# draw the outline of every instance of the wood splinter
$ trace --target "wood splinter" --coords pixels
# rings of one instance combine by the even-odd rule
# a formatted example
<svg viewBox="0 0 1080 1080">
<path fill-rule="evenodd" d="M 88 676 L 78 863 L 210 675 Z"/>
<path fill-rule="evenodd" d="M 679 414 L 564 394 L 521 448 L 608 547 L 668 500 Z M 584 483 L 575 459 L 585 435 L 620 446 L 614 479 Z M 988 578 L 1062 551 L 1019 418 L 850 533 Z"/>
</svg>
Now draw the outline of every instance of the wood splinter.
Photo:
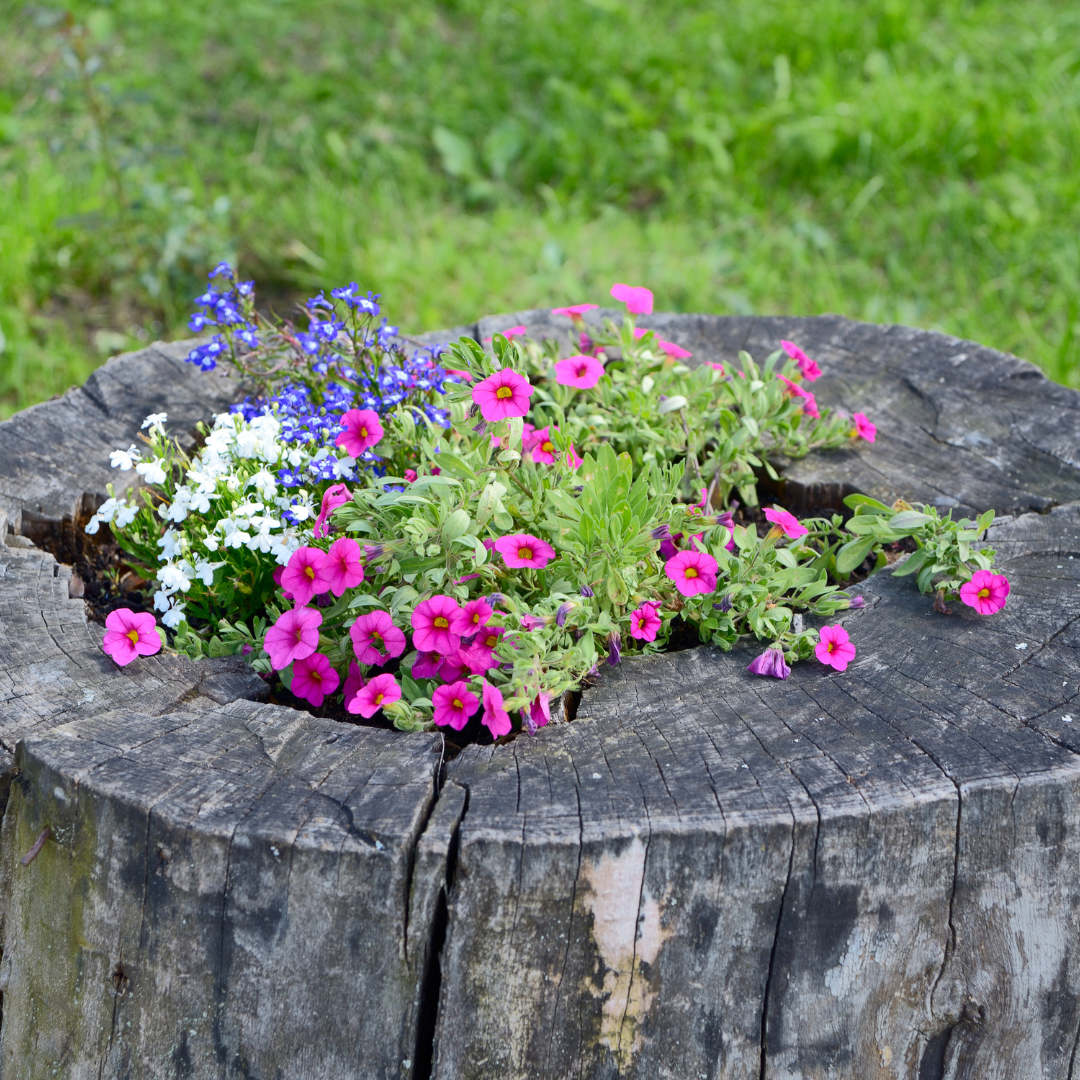
<svg viewBox="0 0 1080 1080">
<path fill-rule="evenodd" d="M 41 851 L 45 844 L 51 835 L 51 826 L 46 826 L 33 845 L 20 861 L 20 865 L 24 867 L 29 866 Z"/>
</svg>

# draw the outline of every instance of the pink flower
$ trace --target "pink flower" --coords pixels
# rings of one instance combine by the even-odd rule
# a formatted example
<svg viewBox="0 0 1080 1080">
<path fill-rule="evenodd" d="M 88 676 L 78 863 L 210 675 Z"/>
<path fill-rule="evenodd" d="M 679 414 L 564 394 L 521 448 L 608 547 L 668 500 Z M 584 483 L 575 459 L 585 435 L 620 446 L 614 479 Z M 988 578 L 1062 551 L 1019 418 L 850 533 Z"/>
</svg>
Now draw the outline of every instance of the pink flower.
<svg viewBox="0 0 1080 1080">
<path fill-rule="evenodd" d="M 436 652 L 419 652 L 413 663 L 411 674 L 414 679 L 420 679 L 437 678 L 444 658 Z"/>
<path fill-rule="evenodd" d="M 321 706 L 326 696 L 333 693 L 337 688 L 340 681 L 339 676 L 324 655 L 316 652 L 308 657 L 299 659 L 294 662 L 291 690 L 293 694 L 306 700 L 315 707 Z"/>
<path fill-rule="evenodd" d="M 400 656 L 405 650 L 406 640 L 403 631 L 395 626 L 389 614 L 379 609 L 362 614 L 354 623 L 349 631 L 357 659 L 362 663 L 368 665 L 381 665 L 390 657 Z"/>
<path fill-rule="evenodd" d="M 1006 577 L 987 570 L 979 570 L 974 573 L 970 581 L 961 586 L 960 598 L 966 605 L 974 608 L 980 615 L 988 615 L 996 612 L 1004 607 L 1010 591 L 1010 585 Z"/>
<path fill-rule="evenodd" d="M 552 309 L 551 313 L 554 315 L 561 315 L 570 317 L 576 320 L 581 318 L 587 311 L 598 309 L 598 305 L 587 303 Z"/>
<path fill-rule="evenodd" d="M 805 527 L 790 513 L 781 509 L 766 508 L 764 512 L 766 519 L 773 524 L 788 538 L 795 539 L 807 534 L 809 530 Z"/>
<path fill-rule="evenodd" d="M 689 358 L 693 353 L 672 342 L 669 342 L 658 338 L 658 343 L 661 350 L 667 355 L 673 359 L 678 359 Z"/>
<path fill-rule="evenodd" d="M 345 680 L 343 691 L 344 700 L 347 705 L 353 696 L 365 685 L 365 681 L 359 668 L 354 661 L 350 661 L 349 666 L 349 672 Z"/>
<path fill-rule="evenodd" d="M 488 727 L 494 739 L 510 732 L 512 725 L 509 715 L 503 706 L 503 696 L 501 691 L 490 683 L 484 680 L 482 694 L 484 712 L 480 722 Z"/>
<path fill-rule="evenodd" d="M 554 464 L 556 449 L 550 437 L 550 425 L 536 431 L 533 442 L 532 455 L 532 460 L 537 463 Z"/>
<path fill-rule="evenodd" d="M 531 704 L 529 715 L 526 721 L 527 730 L 531 736 L 538 729 L 546 725 L 550 720 L 550 712 L 549 695 L 540 692 Z"/>
<path fill-rule="evenodd" d="M 594 357 L 580 354 L 559 361 L 555 364 L 556 380 L 559 385 L 570 386 L 579 389 L 589 389 L 596 386 L 605 369 L 602 363 Z"/>
<path fill-rule="evenodd" d="M 472 715 L 480 708 L 480 703 L 476 696 L 469 691 L 467 682 L 461 680 L 439 687 L 432 694 L 434 709 L 434 723 L 441 726 L 448 725 L 456 731 L 462 730 Z"/>
<path fill-rule="evenodd" d="M 460 646 L 454 656 L 443 658 L 439 666 L 438 676 L 444 683 L 451 683 L 460 679 L 470 670 L 464 660 Z"/>
<path fill-rule="evenodd" d="M 384 431 L 377 413 L 370 409 L 358 410 L 353 409 L 345 413 L 341 418 L 342 430 L 335 440 L 335 445 L 343 448 L 350 457 L 359 458 L 364 452 L 377 444 L 383 436 Z"/>
<path fill-rule="evenodd" d="M 566 464 L 574 470 L 578 469 L 583 464 L 583 460 L 577 453 L 573 445 L 574 444 L 570 444 L 566 456 Z"/>
<path fill-rule="evenodd" d="M 529 534 L 516 534 L 503 537 L 495 541 L 494 547 L 502 556 L 507 568 L 544 568 L 556 555 L 554 548 L 544 541 Z"/>
<path fill-rule="evenodd" d="M 459 369 L 446 369 L 448 375 L 453 376 L 455 379 L 466 382 L 471 382 L 473 377 L 471 372 Z"/>
<path fill-rule="evenodd" d="M 856 648 L 850 641 L 848 633 L 841 625 L 823 626 L 819 632 L 820 641 L 815 647 L 815 655 L 820 662 L 842 672 L 846 670 L 849 663 L 856 655 Z"/>
<path fill-rule="evenodd" d="M 308 604 L 314 595 L 327 592 L 331 587 L 331 582 L 326 572 L 326 556 L 321 550 L 310 547 L 302 547 L 293 552 L 282 575 L 281 587 L 291 593 L 299 607 Z"/>
<path fill-rule="evenodd" d="M 649 642 L 654 641 L 662 624 L 658 614 L 656 605 L 646 602 L 631 614 L 631 637 Z"/>
<path fill-rule="evenodd" d="M 319 627 L 323 620 L 322 613 L 312 608 L 298 606 L 283 612 L 274 625 L 266 631 L 263 647 L 270 657 L 273 670 L 282 670 L 295 660 L 306 658 L 316 651 L 319 641 Z"/>
<path fill-rule="evenodd" d="M 506 632 L 505 628 L 499 627 L 485 626 L 479 632 L 470 646 L 459 648 L 459 657 L 466 665 L 472 674 L 481 674 L 498 664 L 494 652 L 501 639 Z"/>
<path fill-rule="evenodd" d="M 795 361 L 803 377 L 810 381 L 816 380 L 822 373 L 817 364 L 801 349 L 791 341 L 781 340 L 781 346 L 791 359 Z"/>
<path fill-rule="evenodd" d="M 724 374 L 724 365 L 721 363 L 706 361 L 705 366 L 717 371 L 722 375 Z"/>
<path fill-rule="evenodd" d="M 808 391 L 804 391 L 803 396 L 803 412 L 815 419 L 820 419 L 820 412 L 814 394 Z"/>
<path fill-rule="evenodd" d="M 416 471 L 412 469 L 405 469 L 402 477 L 409 483 L 412 483 L 416 481 L 418 475 Z"/>
<path fill-rule="evenodd" d="M 509 341 L 518 336 L 523 336 L 527 334 L 527 328 L 523 325 L 519 325 L 499 332 Z M 487 337 L 483 339 L 483 343 L 490 343 L 494 337 Z"/>
<path fill-rule="evenodd" d="M 464 607 L 460 608 L 451 623 L 451 631 L 462 637 L 468 637 L 475 634 L 486 625 L 493 613 L 492 607 L 481 597 L 467 602 Z"/>
<path fill-rule="evenodd" d="M 412 613 L 411 622 L 414 632 L 414 646 L 421 652 L 434 651 L 445 657 L 454 657 L 460 644 L 460 636 L 454 633 L 451 626 L 460 610 L 453 598 L 441 594 L 437 594 L 418 604 Z"/>
<path fill-rule="evenodd" d="M 716 573 L 718 564 L 715 559 L 707 553 L 695 550 L 685 550 L 678 553 L 665 563 L 665 574 L 674 581 L 677 589 L 682 595 L 689 596 L 712 592 L 716 589 Z"/>
<path fill-rule="evenodd" d="M 753 674 L 785 679 L 790 675 L 790 666 L 786 663 L 782 649 L 770 647 L 762 654 L 753 660 L 747 668 Z"/>
<path fill-rule="evenodd" d="M 137 613 L 127 607 L 111 611 L 106 618 L 106 631 L 103 642 L 103 650 L 120 666 L 125 666 L 139 656 L 155 655 L 163 646 L 160 634 L 156 627 L 155 617 L 149 613 Z"/>
<path fill-rule="evenodd" d="M 875 443 L 877 429 L 875 425 L 868 419 L 866 415 L 860 412 L 853 415 L 856 427 L 856 435 L 871 443 Z"/>
<path fill-rule="evenodd" d="M 321 575 L 330 582 L 330 589 L 334 595 L 340 597 L 346 589 L 354 588 L 364 580 L 364 571 L 361 562 L 362 553 L 358 541 L 348 537 L 341 537 L 333 543 L 326 554 Z"/>
<path fill-rule="evenodd" d="M 365 718 L 370 718 L 381 708 L 400 699 L 403 694 L 394 676 L 387 673 L 375 677 L 365 684 L 350 700 L 346 700 L 346 710 L 353 714 L 358 714 Z"/>
<path fill-rule="evenodd" d="M 330 534 L 325 525 L 329 516 L 336 509 L 350 500 L 351 494 L 345 484 L 334 484 L 323 493 L 320 512 L 316 520 L 313 530 L 313 535 L 317 538 L 324 538 Z"/>
<path fill-rule="evenodd" d="M 472 400 L 478 405 L 485 420 L 493 422 L 509 418 L 524 416 L 529 410 L 529 397 L 535 390 L 524 377 L 509 368 L 504 368 L 481 381 L 472 389 Z"/>
<path fill-rule="evenodd" d="M 645 287 L 634 287 L 623 284 L 615 283 L 610 292 L 615 299 L 626 304 L 629 314 L 651 314 L 653 310 L 653 293 Z"/>
</svg>

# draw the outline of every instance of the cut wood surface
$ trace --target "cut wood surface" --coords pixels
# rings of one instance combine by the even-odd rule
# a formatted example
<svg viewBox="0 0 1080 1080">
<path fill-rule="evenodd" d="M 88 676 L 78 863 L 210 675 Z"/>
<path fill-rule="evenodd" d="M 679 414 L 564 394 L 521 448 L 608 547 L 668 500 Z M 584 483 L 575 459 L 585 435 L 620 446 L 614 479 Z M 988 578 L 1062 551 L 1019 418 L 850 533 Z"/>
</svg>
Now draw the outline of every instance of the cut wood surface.
<svg viewBox="0 0 1080 1080">
<path fill-rule="evenodd" d="M 258 701 L 266 685 L 232 661 L 200 663 L 160 656 L 119 669 L 100 652 L 100 631 L 68 595 L 69 570 L 16 535 L 0 551 L 0 746 L 10 792 L 0 838 L 0 1077 L 426 1078 L 872 1078 L 1002 1080 L 1071 1079 L 1080 1028 L 1080 703 L 1080 469 L 1080 399 L 1015 358 L 935 334 L 828 318 L 787 320 L 658 315 L 641 321 L 705 359 L 732 361 L 741 347 L 761 359 L 789 337 L 825 368 L 819 396 L 869 413 L 880 428 L 877 444 L 792 464 L 776 500 L 818 506 L 849 490 L 1012 514 L 990 533 L 1013 589 L 1006 609 L 987 619 L 958 604 L 944 617 L 907 580 L 881 575 L 865 583 L 866 608 L 842 614 L 860 654 L 844 675 L 807 662 L 782 683 L 744 671 L 755 650 L 696 649 L 622 664 L 582 697 L 575 722 L 443 760 L 441 738 L 340 725 Z M 110 449 L 131 443 L 145 414 L 163 410 L 186 425 L 225 406 L 236 390 L 182 365 L 183 345 L 111 361 L 87 400 L 108 400 L 100 424 L 67 421 L 80 390 L 0 424 L 0 490 L 12 527 L 43 542 L 104 493 Z M 524 322 L 535 334 L 567 333 L 569 321 L 530 311 L 480 321 L 474 337 Z M 34 431 L 55 433 L 51 443 L 24 444 Z M 48 827 L 39 855 L 20 864 Z"/>
</svg>

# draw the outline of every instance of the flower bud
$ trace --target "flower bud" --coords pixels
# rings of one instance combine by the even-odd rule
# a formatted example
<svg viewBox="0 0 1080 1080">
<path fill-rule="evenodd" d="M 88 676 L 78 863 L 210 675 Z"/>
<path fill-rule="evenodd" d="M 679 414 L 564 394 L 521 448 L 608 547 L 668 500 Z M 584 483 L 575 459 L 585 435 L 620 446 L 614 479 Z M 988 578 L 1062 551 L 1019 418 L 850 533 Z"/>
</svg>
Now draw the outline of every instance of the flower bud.
<svg viewBox="0 0 1080 1080">
<path fill-rule="evenodd" d="M 721 599 L 719 603 L 714 603 L 713 607 L 725 613 L 729 612 L 732 607 L 732 599 L 730 594 L 725 594 Z"/>
<path fill-rule="evenodd" d="M 747 670 L 754 674 L 782 679 L 786 679 L 790 674 L 790 667 L 785 661 L 782 649 L 770 646 L 762 655 L 756 658 L 748 665 Z"/>
<path fill-rule="evenodd" d="M 613 631 L 609 636 L 608 643 L 610 651 L 606 662 L 611 666 L 617 666 L 621 658 L 621 636 L 617 631 Z"/>
<path fill-rule="evenodd" d="M 586 584 L 581 586 L 580 591 L 580 596 L 590 598 L 595 596 L 594 591 L 589 587 L 590 586 Z"/>
<path fill-rule="evenodd" d="M 671 534 L 669 526 L 665 523 L 651 530 L 650 535 L 653 540 L 671 540 Z"/>
</svg>

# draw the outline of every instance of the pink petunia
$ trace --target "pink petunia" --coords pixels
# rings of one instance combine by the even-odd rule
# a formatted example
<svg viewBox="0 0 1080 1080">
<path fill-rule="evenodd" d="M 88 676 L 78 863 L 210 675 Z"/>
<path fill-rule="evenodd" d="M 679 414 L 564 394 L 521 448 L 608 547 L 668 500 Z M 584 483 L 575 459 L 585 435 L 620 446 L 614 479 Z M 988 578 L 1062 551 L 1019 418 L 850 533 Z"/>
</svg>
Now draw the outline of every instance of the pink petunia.
<svg viewBox="0 0 1080 1080">
<path fill-rule="evenodd" d="M 356 662 L 350 660 L 349 667 L 349 671 L 344 683 L 343 692 L 344 700 L 347 704 L 356 693 L 365 686 L 365 681 L 361 672 Z"/>
<path fill-rule="evenodd" d="M 524 336 L 528 333 L 525 325 L 518 325 L 499 332 L 509 341 L 518 336 Z M 491 343 L 494 337 L 487 337 L 483 339 L 483 343 Z"/>
<path fill-rule="evenodd" d="M 361 563 L 362 553 L 359 543 L 352 538 L 342 537 L 335 541 L 327 551 L 321 574 L 330 582 L 330 591 L 339 598 L 347 589 L 354 588 L 364 581 L 364 570 Z"/>
<path fill-rule="evenodd" d="M 325 656 L 317 652 L 307 657 L 294 661 L 291 689 L 293 694 L 306 700 L 313 706 L 318 707 L 322 705 L 326 696 L 333 693 L 338 687 L 340 680 L 339 676 Z"/>
<path fill-rule="evenodd" d="M 326 522 L 334 510 L 348 502 L 351 497 L 351 493 L 345 484 L 335 484 L 325 491 L 322 498 L 321 507 L 313 529 L 313 535 L 317 538 L 324 538 L 330 534 L 326 526 Z"/>
<path fill-rule="evenodd" d="M 875 425 L 871 422 L 865 414 L 860 412 L 853 415 L 853 419 L 856 426 L 855 433 L 860 437 L 871 443 L 875 443 L 877 429 Z"/>
<path fill-rule="evenodd" d="M 490 422 L 523 416 L 528 412 L 530 395 L 535 391 L 527 379 L 511 369 L 504 368 L 481 381 L 472 389 L 472 399 L 479 408 L 484 419 Z"/>
<path fill-rule="evenodd" d="M 764 512 L 766 519 L 770 522 L 789 539 L 796 539 L 807 534 L 809 530 L 805 527 L 790 513 L 782 509 L 766 508 Z"/>
<path fill-rule="evenodd" d="M 981 615 L 993 614 L 1005 606 L 1010 590 L 1010 584 L 1004 575 L 995 574 L 987 570 L 979 570 L 974 573 L 970 581 L 960 587 L 960 597 L 963 603 L 973 608 Z"/>
<path fill-rule="evenodd" d="M 405 469 L 402 477 L 409 483 L 413 483 L 417 480 L 418 476 L 417 472 L 412 469 Z"/>
<path fill-rule="evenodd" d="M 463 651 L 460 647 L 453 656 L 444 657 L 439 665 L 438 677 L 445 683 L 451 683 L 459 680 L 470 670 L 463 658 Z"/>
<path fill-rule="evenodd" d="M 721 363 L 709 361 L 705 361 L 705 366 L 717 371 L 722 375 L 724 374 L 724 365 Z"/>
<path fill-rule="evenodd" d="M 480 722 L 487 727 L 495 738 L 508 734 L 512 727 L 511 719 L 503 704 L 502 691 L 484 679 L 482 692 L 483 708 L 483 715 Z"/>
<path fill-rule="evenodd" d="M 556 459 L 556 448 L 550 437 L 550 425 L 536 431 L 531 454 L 533 462 L 547 464 L 554 464 Z"/>
<path fill-rule="evenodd" d="M 311 547 L 302 547 L 293 552 L 282 574 L 281 587 L 291 594 L 297 605 L 301 607 L 308 604 L 314 595 L 327 592 L 331 587 L 331 581 L 326 572 L 326 556 L 321 550 Z"/>
<path fill-rule="evenodd" d="M 536 730 L 550 722 L 551 717 L 550 710 L 549 695 L 541 693 L 531 702 L 527 723 L 529 734 L 534 734 Z"/>
<path fill-rule="evenodd" d="M 714 557 L 707 553 L 695 550 L 684 550 L 676 554 L 665 563 L 665 573 L 674 582 L 679 593 L 687 597 L 716 590 L 716 574 L 718 565 Z"/>
<path fill-rule="evenodd" d="M 785 660 L 783 649 L 770 646 L 764 653 L 757 657 L 748 665 L 747 670 L 756 675 L 785 679 L 790 675 L 791 669 Z"/>
<path fill-rule="evenodd" d="M 154 655 L 162 649 L 163 643 L 153 615 L 149 613 L 137 613 L 127 608 L 121 608 L 108 613 L 105 624 L 107 629 L 103 642 L 103 650 L 120 666 L 125 666 L 140 656 Z"/>
<path fill-rule="evenodd" d="M 419 652 L 412 665 L 411 674 L 414 679 L 424 679 L 437 678 L 444 658 L 440 654 L 433 652 Z"/>
<path fill-rule="evenodd" d="M 570 317 L 576 320 L 581 318 L 588 311 L 598 309 L 598 305 L 587 303 L 552 309 L 551 314 Z"/>
<path fill-rule="evenodd" d="M 544 568 L 556 555 L 554 548 L 544 541 L 529 534 L 516 534 L 503 537 L 495 541 L 494 547 L 502 556 L 507 568 Z"/>
<path fill-rule="evenodd" d="M 498 664 L 495 650 L 506 631 L 503 627 L 485 626 L 476 635 L 471 645 L 460 647 L 458 654 L 459 658 L 472 674 L 482 674 Z"/>
<path fill-rule="evenodd" d="M 353 409 L 346 412 L 341 418 L 342 430 L 335 440 L 335 445 L 343 448 L 350 457 L 359 458 L 364 452 L 377 444 L 383 436 L 384 431 L 377 413 L 370 409 L 360 410 Z"/>
<path fill-rule="evenodd" d="M 666 341 L 662 339 L 658 339 L 658 343 L 661 350 L 668 356 L 673 359 L 683 359 L 691 357 L 692 353 L 675 343 Z"/>
<path fill-rule="evenodd" d="M 458 369 L 446 369 L 447 375 L 455 377 L 454 379 L 466 382 L 471 382 L 474 376 L 469 371 Z"/>
<path fill-rule="evenodd" d="M 401 656 L 405 649 L 406 641 L 404 632 L 394 625 L 391 617 L 386 611 L 374 610 L 361 615 L 353 624 L 349 631 L 357 659 L 362 663 L 368 665 L 381 665 L 389 658 Z"/>
<path fill-rule="evenodd" d="M 583 354 L 579 354 L 559 361 L 555 364 L 556 380 L 558 384 L 579 389 L 589 389 L 595 387 L 605 370 L 603 365 L 598 359 Z"/>
<path fill-rule="evenodd" d="M 800 348 L 792 342 L 781 339 L 781 346 L 791 359 L 796 362 L 803 377 L 812 382 L 821 376 L 822 372 L 816 363 Z"/>
<path fill-rule="evenodd" d="M 820 662 L 841 672 L 845 671 L 849 663 L 856 656 L 856 648 L 850 641 L 848 633 L 841 625 L 823 626 L 819 632 L 819 642 L 815 647 L 815 655 Z"/>
<path fill-rule="evenodd" d="M 645 287 L 637 287 L 616 283 L 609 293 L 617 300 L 625 303 L 630 314 L 651 314 L 653 310 L 653 293 Z"/>
<path fill-rule="evenodd" d="M 657 612 L 657 606 L 647 601 L 631 614 L 631 637 L 649 642 L 654 641 L 661 626 L 662 622 Z"/>
<path fill-rule="evenodd" d="M 493 613 L 492 607 L 481 597 L 467 602 L 455 615 L 450 627 L 452 631 L 462 637 L 469 637 L 476 633 L 485 626 Z"/>
<path fill-rule="evenodd" d="M 346 710 L 353 714 L 358 714 L 365 718 L 370 718 L 382 708 L 400 699 L 403 693 L 393 674 L 386 673 L 375 677 L 365 684 L 350 700 L 346 699 Z"/>
<path fill-rule="evenodd" d="M 306 658 L 316 651 L 319 641 L 319 628 L 323 620 L 322 614 L 314 608 L 300 606 L 286 610 L 266 632 L 263 647 L 270 657 L 272 668 L 279 671 L 284 669 L 294 660 Z"/>
<path fill-rule="evenodd" d="M 809 391 L 805 391 L 803 395 L 803 403 L 802 407 L 804 412 L 813 419 L 820 419 L 820 412 L 816 400 L 815 395 Z"/>
<path fill-rule="evenodd" d="M 583 460 L 577 453 L 573 445 L 574 444 L 570 444 L 565 459 L 568 466 L 575 470 L 579 468 L 583 464 Z"/>
<path fill-rule="evenodd" d="M 445 657 L 455 656 L 460 643 L 460 635 L 454 633 L 451 626 L 460 610 L 455 601 L 449 596 L 437 594 L 418 604 L 412 613 L 411 622 L 414 632 L 414 646 L 421 652 L 434 651 Z"/>
<path fill-rule="evenodd" d="M 432 694 L 434 709 L 434 723 L 441 726 L 448 725 L 456 731 L 462 730 L 480 706 L 479 699 L 468 690 L 468 683 L 462 680 L 439 687 Z"/>
</svg>

